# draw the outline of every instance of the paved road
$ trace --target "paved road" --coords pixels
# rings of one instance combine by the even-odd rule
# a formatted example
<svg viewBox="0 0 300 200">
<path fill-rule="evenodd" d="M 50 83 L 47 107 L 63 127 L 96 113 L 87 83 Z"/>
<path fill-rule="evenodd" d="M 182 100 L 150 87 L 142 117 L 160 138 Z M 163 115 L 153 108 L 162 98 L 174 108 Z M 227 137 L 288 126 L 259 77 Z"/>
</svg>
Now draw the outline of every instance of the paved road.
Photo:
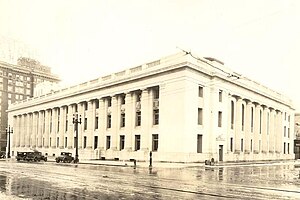
<svg viewBox="0 0 300 200">
<path fill-rule="evenodd" d="M 0 162 L 0 189 L 2 195 L 15 196 L 32 199 L 55 199 L 59 200 L 94 199 L 300 199 L 300 181 L 299 176 L 300 166 L 292 163 L 289 164 L 250 166 L 212 167 L 171 168 L 154 168 L 150 170 L 146 168 L 118 167 L 65 164 L 47 163 L 32 163 Z"/>
</svg>

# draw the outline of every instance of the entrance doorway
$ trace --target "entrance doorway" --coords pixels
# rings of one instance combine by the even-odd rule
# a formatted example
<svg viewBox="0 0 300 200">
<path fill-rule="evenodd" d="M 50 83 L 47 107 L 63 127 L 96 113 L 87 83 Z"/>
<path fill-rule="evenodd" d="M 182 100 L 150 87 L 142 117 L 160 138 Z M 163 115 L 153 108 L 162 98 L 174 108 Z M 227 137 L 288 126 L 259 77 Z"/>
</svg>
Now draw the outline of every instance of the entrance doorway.
<svg viewBox="0 0 300 200">
<path fill-rule="evenodd" d="M 223 161 L 223 145 L 219 145 L 219 161 Z"/>
</svg>

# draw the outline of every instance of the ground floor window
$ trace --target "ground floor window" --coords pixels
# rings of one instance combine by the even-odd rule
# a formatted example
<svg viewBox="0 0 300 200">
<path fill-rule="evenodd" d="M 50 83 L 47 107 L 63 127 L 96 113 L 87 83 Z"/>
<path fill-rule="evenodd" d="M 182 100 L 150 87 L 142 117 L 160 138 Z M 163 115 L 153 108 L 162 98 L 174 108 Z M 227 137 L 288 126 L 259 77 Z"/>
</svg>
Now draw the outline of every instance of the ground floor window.
<svg viewBox="0 0 300 200">
<path fill-rule="evenodd" d="M 65 148 L 67 148 L 67 137 L 65 137 Z"/>
<path fill-rule="evenodd" d="M 97 149 L 98 147 L 98 136 L 94 136 L 94 149 Z"/>
<path fill-rule="evenodd" d="M 197 136 L 197 153 L 202 153 L 202 136 L 203 135 L 199 134 Z"/>
<path fill-rule="evenodd" d="M 83 147 L 84 148 L 88 147 L 87 146 L 87 136 L 84 136 Z"/>
<path fill-rule="evenodd" d="M 125 147 L 125 136 L 124 135 L 120 135 L 120 150 L 123 150 Z"/>
<path fill-rule="evenodd" d="M 140 135 L 135 135 L 135 151 L 140 150 Z"/>
<path fill-rule="evenodd" d="M 59 137 L 57 137 L 57 147 L 59 147 Z"/>
<path fill-rule="evenodd" d="M 233 138 L 231 136 L 230 141 L 230 151 L 233 152 Z"/>
<path fill-rule="evenodd" d="M 112 136 L 107 136 L 106 139 L 106 149 L 110 149 L 111 137 Z"/>
<path fill-rule="evenodd" d="M 159 137 L 158 139 L 158 134 L 153 134 L 152 137 L 152 151 L 157 151 L 158 149 L 158 143 Z"/>
</svg>

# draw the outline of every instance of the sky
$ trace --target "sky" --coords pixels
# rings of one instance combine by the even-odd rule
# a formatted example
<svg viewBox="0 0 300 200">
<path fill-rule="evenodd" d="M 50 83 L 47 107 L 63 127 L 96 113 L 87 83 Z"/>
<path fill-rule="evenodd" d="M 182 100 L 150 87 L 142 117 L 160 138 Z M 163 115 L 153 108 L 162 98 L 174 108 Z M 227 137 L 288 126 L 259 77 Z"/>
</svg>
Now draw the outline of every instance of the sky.
<svg viewBox="0 0 300 200">
<path fill-rule="evenodd" d="M 53 73 L 59 75 L 64 85 L 74 85 L 145 63 L 179 52 L 183 49 L 189 51 L 201 57 L 214 57 L 224 62 L 226 66 L 238 73 L 243 75 L 287 96 L 292 100 L 296 109 L 300 112 L 299 72 L 300 62 L 299 56 L 300 50 L 300 1 L 296 0 L 154 0 L 21 0 L 0 0 L 0 59 L 12 62 L 19 56 L 29 56 L 52 68 Z"/>
</svg>

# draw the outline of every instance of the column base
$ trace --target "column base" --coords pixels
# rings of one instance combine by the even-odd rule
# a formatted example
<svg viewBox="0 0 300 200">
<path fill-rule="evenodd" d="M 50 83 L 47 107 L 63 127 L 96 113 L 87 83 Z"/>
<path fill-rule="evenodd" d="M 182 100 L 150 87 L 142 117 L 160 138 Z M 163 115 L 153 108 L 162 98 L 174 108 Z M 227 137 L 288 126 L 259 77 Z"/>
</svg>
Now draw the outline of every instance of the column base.
<svg viewBox="0 0 300 200">
<path fill-rule="evenodd" d="M 258 150 L 254 150 L 253 153 L 255 154 L 259 154 L 259 151 Z"/>
<path fill-rule="evenodd" d="M 240 154 L 242 152 L 240 150 L 236 150 L 235 149 L 234 154 Z"/>
<path fill-rule="evenodd" d="M 132 147 L 128 147 L 124 149 L 126 150 L 124 151 L 132 152 Z"/>
<path fill-rule="evenodd" d="M 274 151 L 271 151 L 270 149 L 269 153 L 274 154 Z"/>
<path fill-rule="evenodd" d="M 250 154 L 250 150 L 245 150 L 245 154 Z"/>
<path fill-rule="evenodd" d="M 268 152 L 264 150 L 262 152 L 263 154 L 267 154 Z"/>
</svg>

